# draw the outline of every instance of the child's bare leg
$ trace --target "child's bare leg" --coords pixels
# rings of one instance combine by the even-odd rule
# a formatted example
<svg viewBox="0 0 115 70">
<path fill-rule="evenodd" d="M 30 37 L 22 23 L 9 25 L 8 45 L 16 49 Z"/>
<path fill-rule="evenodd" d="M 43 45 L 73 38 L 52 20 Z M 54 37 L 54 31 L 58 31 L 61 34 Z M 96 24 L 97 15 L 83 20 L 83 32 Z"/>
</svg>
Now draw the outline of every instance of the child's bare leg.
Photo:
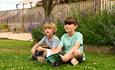
<svg viewBox="0 0 115 70">
<path fill-rule="evenodd" d="M 78 56 L 81 56 L 81 54 L 80 50 L 77 50 L 72 52 L 70 51 L 63 56 L 64 55 L 60 55 L 62 59 L 63 62 L 67 62 L 67 61 L 71 60 L 72 64 L 75 65 L 79 63 L 77 60 L 74 59 Z"/>
<path fill-rule="evenodd" d="M 79 60 L 75 59 L 83 56 L 80 50 L 79 49 L 75 51 L 74 50 L 73 55 L 74 56 L 71 60 L 71 62 L 73 65 L 77 65 L 79 62 L 79 61 L 83 60 L 81 59 Z"/>
<path fill-rule="evenodd" d="M 82 54 L 80 50 L 78 48 L 77 50 L 73 52 L 73 56 L 75 57 L 82 56 Z"/>
<path fill-rule="evenodd" d="M 72 59 L 73 57 L 72 53 L 67 53 L 63 56 L 64 55 L 60 55 L 62 59 L 63 62 L 66 62 Z"/>
</svg>

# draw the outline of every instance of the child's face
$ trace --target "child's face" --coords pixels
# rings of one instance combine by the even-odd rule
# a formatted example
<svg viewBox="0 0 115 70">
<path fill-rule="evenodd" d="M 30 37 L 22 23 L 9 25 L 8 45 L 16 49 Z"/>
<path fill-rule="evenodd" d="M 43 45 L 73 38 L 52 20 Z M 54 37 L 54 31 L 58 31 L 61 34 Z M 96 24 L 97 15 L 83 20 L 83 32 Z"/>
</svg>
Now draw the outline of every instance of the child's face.
<svg viewBox="0 0 115 70">
<path fill-rule="evenodd" d="M 71 33 L 71 32 L 75 31 L 75 30 L 77 26 L 78 25 L 70 24 L 64 24 L 64 28 L 67 33 Z"/>
<path fill-rule="evenodd" d="M 48 27 L 44 29 L 44 32 L 46 36 L 50 36 L 53 35 L 54 31 L 54 29 L 50 27 Z"/>
</svg>

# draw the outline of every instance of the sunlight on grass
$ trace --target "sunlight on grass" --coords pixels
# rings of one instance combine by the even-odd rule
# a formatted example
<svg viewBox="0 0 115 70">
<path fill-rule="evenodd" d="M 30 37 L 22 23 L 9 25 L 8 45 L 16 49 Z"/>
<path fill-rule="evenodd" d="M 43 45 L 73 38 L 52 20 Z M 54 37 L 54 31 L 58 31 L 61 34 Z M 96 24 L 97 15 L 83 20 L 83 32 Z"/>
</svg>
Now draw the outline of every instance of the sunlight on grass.
<svg viewBox="0 0 115 70">
<path fill-rule="evenodd" d="M 32 42 L 27 41 L 23 41 L 13 40 L 1 39 L 0 40 L 0 48 L 16 48 L 14 47 L 19 48 L 17 47 L 22 48 L 27 48 L 28 46 L 32 46 Z"/>
<path fill-rule="evenodd" d="M 50 64 L 46 63 L 40 63 L 37 61 L 32 61 L 31 58 L 31 54 L 30 50 L 32 46 L 32 42 L 21 41 L 11 40 L 0 40 L 0 70 L 55 70 L 53 69 L 58 70 L 114 70 L 115 68 L 115 55 L 110 54 L 94 53 L 87 53 L 86 51 L 86 61 L 75 66 L 71 66 L 70 64 L 65 64 L 58 66 L 60 67 L 56 67 L 56 68 L 51 66 Z"/>
</svg>

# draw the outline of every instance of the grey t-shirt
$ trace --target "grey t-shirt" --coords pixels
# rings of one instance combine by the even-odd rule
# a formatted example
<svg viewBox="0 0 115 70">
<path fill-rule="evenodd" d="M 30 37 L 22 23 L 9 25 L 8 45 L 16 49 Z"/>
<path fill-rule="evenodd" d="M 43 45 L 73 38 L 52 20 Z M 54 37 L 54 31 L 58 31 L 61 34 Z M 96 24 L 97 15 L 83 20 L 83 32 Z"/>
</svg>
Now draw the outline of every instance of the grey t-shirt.
<svg viewBox="0 0 115 70">
<path fill-rule="evenodd" d="M 52 48 L 56 48 L 60 42 L 59 38 L 57 36 L 53 35 L 52 39 L 47 40 L 49 39 L 45 36 L 41 39 L 39 43 L 40 45 L 44 45 L 49 47 Z"/>
</svg>

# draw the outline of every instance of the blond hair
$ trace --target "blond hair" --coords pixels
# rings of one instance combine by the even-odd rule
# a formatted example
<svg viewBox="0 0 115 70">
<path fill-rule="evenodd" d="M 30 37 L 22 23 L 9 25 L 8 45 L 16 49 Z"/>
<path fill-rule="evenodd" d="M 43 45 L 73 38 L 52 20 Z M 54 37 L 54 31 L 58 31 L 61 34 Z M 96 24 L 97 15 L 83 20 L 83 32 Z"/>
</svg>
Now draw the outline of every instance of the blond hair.
<svg viewBox="0 0 115 70">
<path fill-rule="evenodd" d="M 53 28 L 53 29 L 54 34 L 57 30 L 56 24 L 52 22 L 45 22 L 43 25 L 43 31 L 47 28 Z"/>
</svg>

